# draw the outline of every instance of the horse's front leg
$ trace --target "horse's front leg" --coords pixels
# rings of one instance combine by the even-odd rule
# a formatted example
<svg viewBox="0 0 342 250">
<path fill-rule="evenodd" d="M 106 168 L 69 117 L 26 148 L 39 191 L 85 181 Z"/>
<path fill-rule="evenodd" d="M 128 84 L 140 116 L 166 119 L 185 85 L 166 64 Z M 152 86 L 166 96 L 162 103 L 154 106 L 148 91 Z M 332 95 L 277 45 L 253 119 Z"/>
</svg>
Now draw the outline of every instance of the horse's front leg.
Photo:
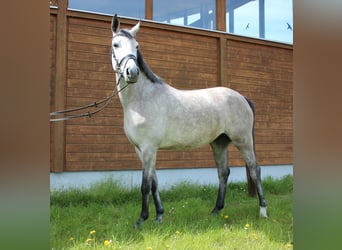
<svg viewBox="0 0 342 250">
<path fill-rule="evenodd" d="M 140 227 L 144 221 L 148 219 L 149 215 L 149 194 L 152 190 L 152 193 L 157 213 L 157 221 L 161 221 L 164 210 L 160 198 L 158 188 L 158 184 L 156 175 L 155 171 L 156 157 L 156 150 L 151 148 L 136 148 L 136 151 L 142 163 L 143 169 L 142 181 L 141 185 L 142 203 L 140 218 L 138 220 L 135 227 Z"/>
</svg>

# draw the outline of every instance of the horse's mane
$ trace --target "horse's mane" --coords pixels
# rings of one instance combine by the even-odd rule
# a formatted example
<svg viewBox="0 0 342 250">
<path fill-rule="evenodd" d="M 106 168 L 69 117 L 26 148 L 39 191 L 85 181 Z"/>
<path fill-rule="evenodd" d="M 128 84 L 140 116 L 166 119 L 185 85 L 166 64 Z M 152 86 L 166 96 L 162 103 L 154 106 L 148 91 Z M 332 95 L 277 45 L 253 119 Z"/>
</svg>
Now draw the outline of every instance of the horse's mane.
<svg viewBox="0 0 342 250">
<path fill-rule="evenodd" d="M 137 52 L 137 62 L 139 67 L 141 71 L 145 73 L 145 74 L 153 83 L 157 83 L 162 84 L 163 82 L 163 80 L 158 77 L 150 68 L 143 58 L 142 54 L 141 53 L 139 49 Z M 127 30 L 123 29 L 119 31 L 118 35 L 122 35 L 127 37 L 131 39 L 135 39 L 134 38 Z"/>
<path fill-rule="evenodd" d="M 162 84 L 163 82 L 163 80 L 161 79 L 152 71 L 144 60 L 140 51 L 139 49 L 137 52 L 137 60 L 139 68 L 143 71 L 146 75 L 153 83 L 157 83 Z"/>
</svg>

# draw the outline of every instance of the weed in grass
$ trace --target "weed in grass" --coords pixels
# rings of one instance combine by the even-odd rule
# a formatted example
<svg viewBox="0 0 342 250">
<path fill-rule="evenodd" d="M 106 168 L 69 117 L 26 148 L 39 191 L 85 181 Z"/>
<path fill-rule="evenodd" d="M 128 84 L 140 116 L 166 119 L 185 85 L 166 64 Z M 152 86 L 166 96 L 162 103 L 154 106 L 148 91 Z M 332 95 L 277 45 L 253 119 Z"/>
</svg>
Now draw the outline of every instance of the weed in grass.
<svg viewBox="0 0 342 250">
<path fill-rule="evenodd" d="M 119 184 L 109 180 L 94 186 L 86 190 L 76 190 L 78 189 L 51 192 L 50 211 L 50 241 L 51 249 L 71 249 L 75 250 L 92 249 L 230 249 L 293 249 L 292 183 L 293 179 L 290 175 L 280 180 L 274 180 L 267 177 L 263 182 L 264 191 L 268 202 L 269 219 L 265 219 L 258 216 L 258 199 L 247 196 L 246 183 L 229 183 L 225 207 L 218 216 L 212 216 L 210 212 L 215 202 L 218 187 L 196 185 L 188 183 L 183 183 L 161 192 L 165 210 L 163 223 L 157 224 L 154 220 L 154 206 L 151 200 L 150 205 L 150 219 L 144 223 L 142 230 L 134 230 L 133 226 L 140 212 L 140 190 L 136 188 L 132 190 L 123 189 Z"/>
</svg>

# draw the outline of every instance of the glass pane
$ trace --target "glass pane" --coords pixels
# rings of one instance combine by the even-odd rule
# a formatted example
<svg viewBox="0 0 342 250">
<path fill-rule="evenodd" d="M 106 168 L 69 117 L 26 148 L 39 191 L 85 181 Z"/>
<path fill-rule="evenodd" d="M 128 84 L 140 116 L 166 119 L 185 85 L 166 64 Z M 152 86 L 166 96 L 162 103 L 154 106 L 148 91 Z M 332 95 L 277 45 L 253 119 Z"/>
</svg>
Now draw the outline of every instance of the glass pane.
<svg viewBox="0 0 342 250">
<path fill-rule="evenodd" d="M 240 35 L 252 37 L 259 37 L 259 5 L 258 0 L 227 0 L 227 6 L 226 21 L 227 25 L 226 29 L 228 32 Z"/>
<path fill-rule="evenodd" d="M 132 17 L 137 18 L 145 18 L 145 0 L 127 0 L 123 1 L 105 0 L 69 0 L 69 8 L 79 10 L 99 13 L 108 14 L 112 15 L 116 13 L 120 16 Z"/>
<path fill-rule="evenodd" d="M 293 18 L 292 0 L 279 0 L 275 1 L 257 0 L 226 0 L 226 30 L 227 32 L 245 36 L 266 39 L 293 44 L 293 34 L 292 30 Z"/>
<path fill-rule="evenodd" d="M 292 0 L 278 0 L 276 1 L 265 1 L 265 38 L 271 40 L 279 41 L 288 43 L 293 44 L 293 13 Z"/>
<path fill-rule="evenodd" d="M 167 0 L 153 0 L 153 20 L 161 22 L 179 25 L 183 25 L 207 29 L 216 29 L 216 0 L 175 0 L 171 1 Z"/>
</svg>

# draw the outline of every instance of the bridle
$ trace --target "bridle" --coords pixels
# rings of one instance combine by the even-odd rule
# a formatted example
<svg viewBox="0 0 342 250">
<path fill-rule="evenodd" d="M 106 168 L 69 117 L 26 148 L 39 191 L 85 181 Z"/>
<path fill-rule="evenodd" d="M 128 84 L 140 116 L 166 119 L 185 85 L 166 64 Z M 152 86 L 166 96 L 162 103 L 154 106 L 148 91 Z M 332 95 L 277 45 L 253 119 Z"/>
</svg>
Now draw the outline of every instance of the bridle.
<svg viewBox="0 0 342 250">
<path fill-rule="evenodd" d="M 118 60 L 115 55 L 113 48 L 112 51 L 112 56 L 113 58 L 116 62 L 116 68 L 113 70 L 121 76 L 119 77 L 122 77 L 124 72 L 123 71 L 121 68 L 121 66 L 124 62 L 124 67 L 122 68 L 125 68 L 128 61 L 129 60 L 131 59 L 135 61 L 136 64 L 137 62 L 137 58 L 133 54 L 129 54 L 124 57 L 119 61 Z"/>
<path fill-rule="evenodd" d="M 113 47 L 111 51 L 113 59 L 116 61 L 116 66 L 114 70 L 118 75 L 116 85 L 113 90 L 111 95 L 107 97 L 106 98 L 90 104 L 81 107 L 70 109 L 52 112 L 51 111 L 50 116 L 55 116 L 70 113 L 77 111 L 88 109 L 94 107 L 99 107 L 99 108 L 93 111 L 89 111 L 84 113 L 73 115 L 71 115 L 59 118 L 51 118 L 50 121 L 53 122 L 70 120 L 75 118 L 86 117 L 90 117 L 95 114 L 99 112 L 105 108 L 110 104 L 111 100 L 115 95 L 119 93 L 127 87 L 133 83 L 126 82 L 126 85 L 119 89 L 117 89 L 117 87 L 122 79 L 127 62 L 131 59 L 135 61 L 137 64 L 137 58 L 133 54 L 129 54 L 124 57 L 119 61 L 117 59 L 114 52 L 114 51 Z M 124 64 L 123 70 L 121 66 L 123 65 Z"/>
</svg>

